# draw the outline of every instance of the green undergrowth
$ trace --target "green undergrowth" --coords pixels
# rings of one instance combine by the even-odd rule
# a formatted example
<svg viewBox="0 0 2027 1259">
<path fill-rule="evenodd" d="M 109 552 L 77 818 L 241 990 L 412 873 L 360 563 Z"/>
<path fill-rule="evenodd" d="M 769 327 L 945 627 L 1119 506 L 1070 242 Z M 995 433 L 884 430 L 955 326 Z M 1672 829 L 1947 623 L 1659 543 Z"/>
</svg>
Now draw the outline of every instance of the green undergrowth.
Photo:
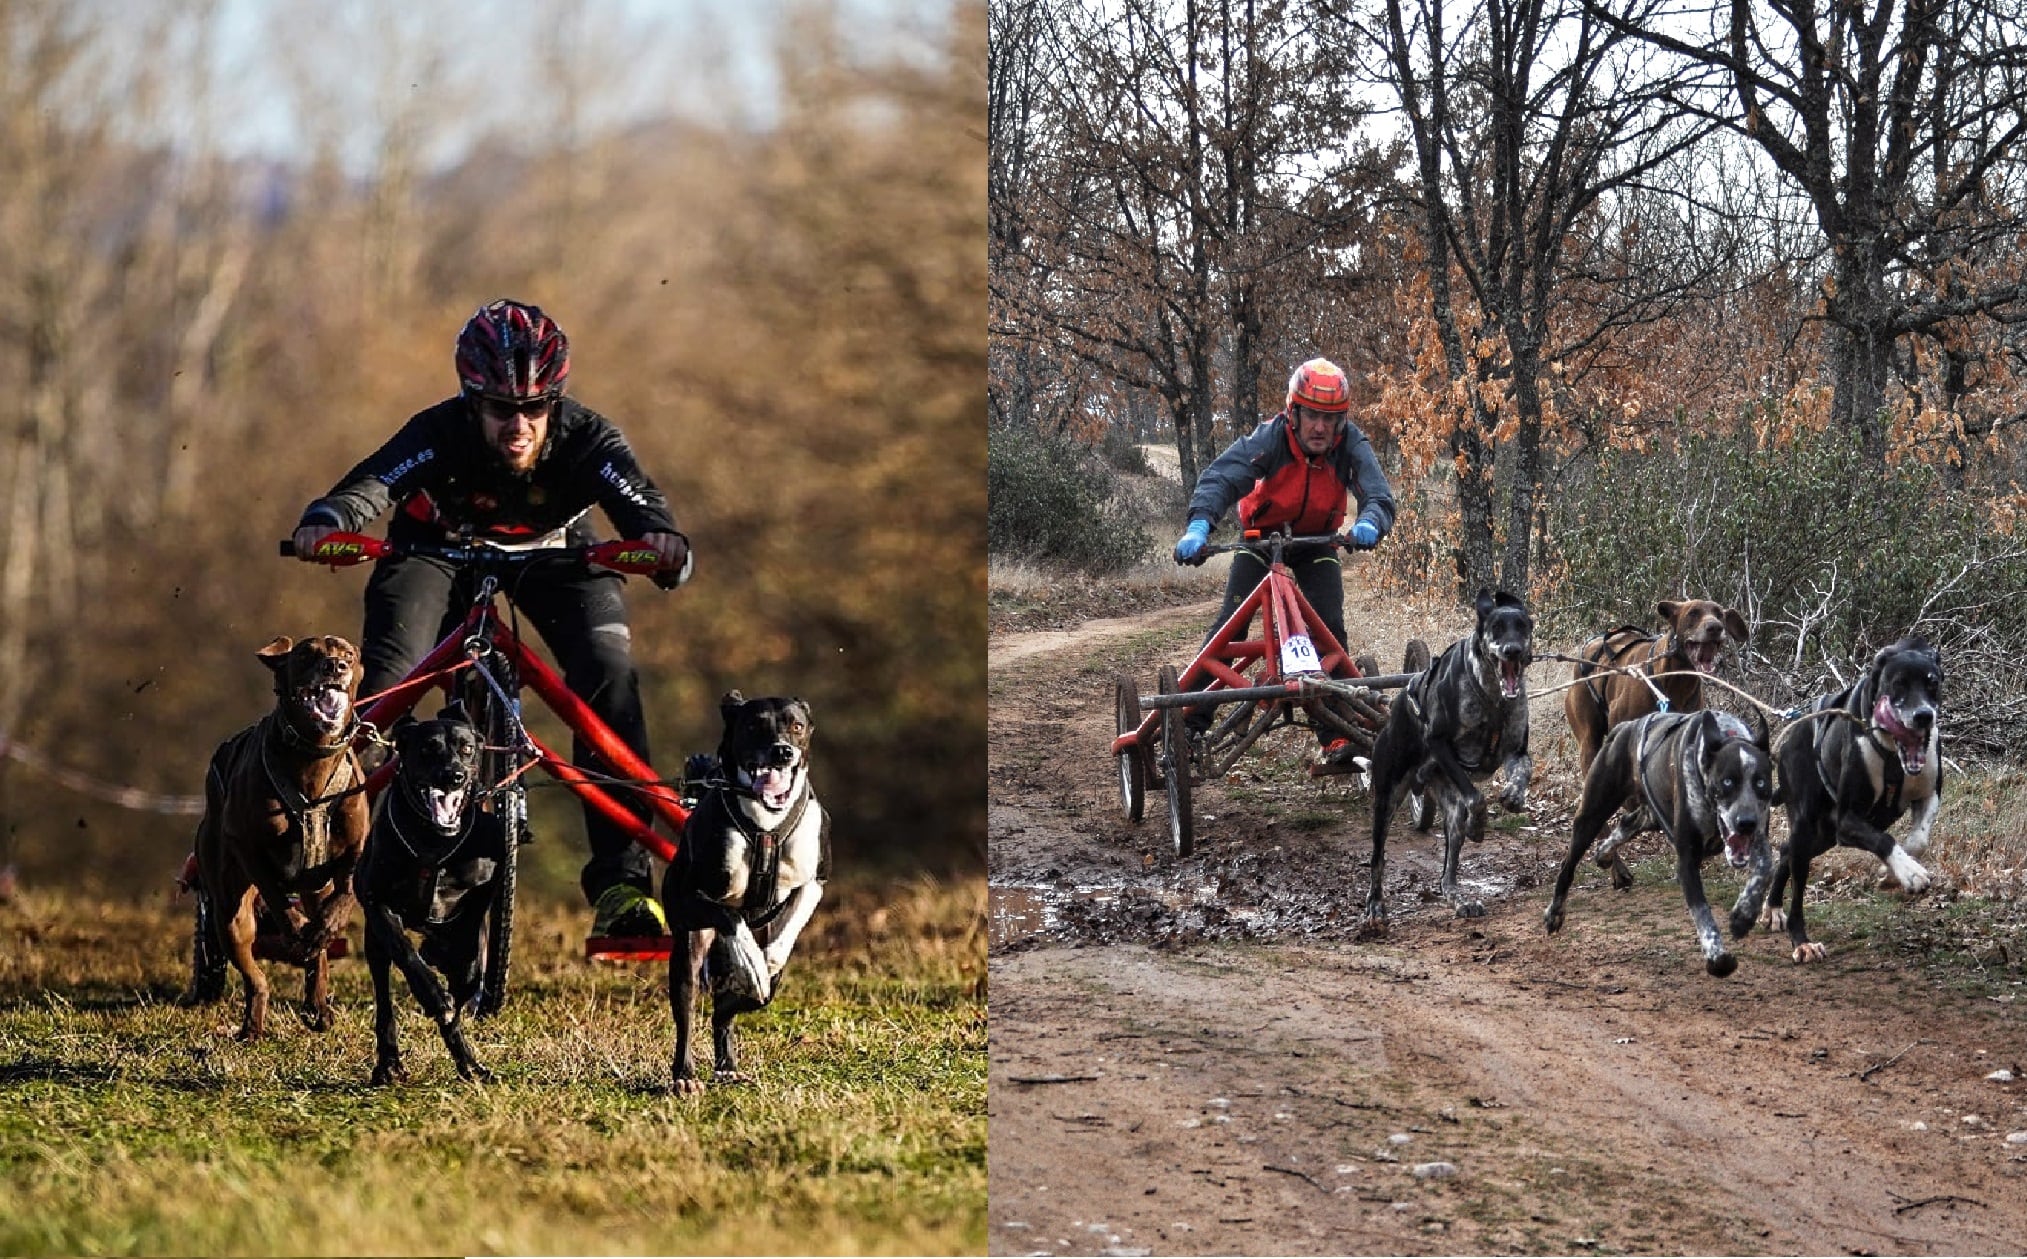
<svg viewBox="0 0 2027 1259">
<path fill-rule="evenodd" d="M 475 1050 L 498 1078 L 483 1088 L 458 1081 L 438 1037 L 396 979 L 409 1084 L 382 1090 L 366 1085 L 373 1055 L 371 982 L 356 959 L 334 964 L 338 1028 L 317 1036 L 294 1018 L 300 972 L 272 967 L 277 999 L 264 1042 L 237 1044 L 238 994 L 209 1010 L 178 1010 L 187 913 L 32 896 L 0 913 L 0 1253 L 948 1253 L 983 1250 L 986 1186 L 983 885 L 923 885 L 844 893 L 822 907 L 771 1008 L 740 1020 L 742 1063 L 758 1081 L 683 1100 L 668 1091 L 673 1033 L 662 965 L 596 966 L 581 960 L 581 913 L 529 908 L 512 1002 L 497 1019 L 472 1025 Z"/>
</svg>

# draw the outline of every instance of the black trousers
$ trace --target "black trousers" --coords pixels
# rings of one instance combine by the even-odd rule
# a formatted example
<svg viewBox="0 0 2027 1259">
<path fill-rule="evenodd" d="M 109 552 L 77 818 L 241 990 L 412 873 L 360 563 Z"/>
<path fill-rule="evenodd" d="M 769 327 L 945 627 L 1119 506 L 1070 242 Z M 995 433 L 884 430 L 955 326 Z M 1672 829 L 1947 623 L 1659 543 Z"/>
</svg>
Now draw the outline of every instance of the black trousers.
<svg viewBox="0 0 2027 1259">
<path fill-rule="evenodd" d="M 1340 645 L 1344 645 L 1342 568 L 1336 549 L 1305 548 L 1284 553 L 1284 559 L 1303 594 Z M 1223 604 L 1199 646 L 1199 652 L 1269 573 L 1267 563 L 1246 550 L 1233 553 Z M 1194 731 L 1208 730 L 1216 715 L 1216 709 L 1208 706 L 1189 710 L 1184 723 Z M 1210 684 L 1207 677 L 1192 682 L 1185 690 L 1201 690 Z"/>
<path fill-rule="evenodd" d="M 560 666 L 565 683 L 643 760 L 649 759 L 649 745 L 619 575 L 566 559 L 534 562 L 518 573 L 507 593 L 514 607 L 531 623 Z M 364 672 L 360 694 L 375 694 L 400 681 L 464 616 L 476 591 L 476 579 L 434 559 L 403 557 L 379 561 L 367 585 L 361 648 Z M 652 893 L 648 852 L 587 803 L 583 809 L 591 859 L 582 871 L 581 886 L 588 902 L 622 882 Z M 572 762 L 595 773 L 625 777 L 579 737 L 573 741 Z M 612 794 L 645 821 L 653 810 L 640 792 L 620 788 Z"/>
</svg>

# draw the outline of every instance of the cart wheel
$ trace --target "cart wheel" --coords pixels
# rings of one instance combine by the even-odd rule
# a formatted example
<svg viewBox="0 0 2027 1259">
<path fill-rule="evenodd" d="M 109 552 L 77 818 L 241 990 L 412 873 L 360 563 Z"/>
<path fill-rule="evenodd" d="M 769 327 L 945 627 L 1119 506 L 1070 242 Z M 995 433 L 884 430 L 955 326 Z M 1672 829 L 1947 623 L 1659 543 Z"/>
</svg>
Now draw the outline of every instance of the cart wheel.
<svg viewBox="0 0 2027 1259">
<path fill-rule="evenodd" d="M 1407 673 L 1417 673 L 1425 671 L 1429 668 L 1432 658 L 1430 650 L 1426 642 L 1420 638 L 1409 639 L 1405 649 L 1402 672 Z"/>
<path fill-rule="evenodd" d="M 1137 742 L 1117 755 L 1123 809 L 1129 821 L 1138 822 L 1143 819 L 1146 793 L 1146 764 L 1144 747 Z M 1131 677 L 1121 675 L 1116 682 L 1116 698 L 1117 734 L 1126 734 L 1137 730 L 1142 720 L 1137 685 Z"/>
<path fill-rule="evenodd" d="M 1360 677 L 1373 677 L 1379 673 L 1377 658 L 1370 654 L 1362 654 L 1355 659 L 1354 664 Z"/>
<path fill-rule="evenodd" d="M 1186 709 L 1179 706 L 1162 709 L 1162 752 L 1168 811 L 1169 831 L 1177 857 L 1191 856 L 1194 846 L 1188 735 L 1185 720 Z M 1174 666 L 1163 666 L 1158 677 L 1159 694 L 1172 695 L 1180 691 Z"/>
</svg>

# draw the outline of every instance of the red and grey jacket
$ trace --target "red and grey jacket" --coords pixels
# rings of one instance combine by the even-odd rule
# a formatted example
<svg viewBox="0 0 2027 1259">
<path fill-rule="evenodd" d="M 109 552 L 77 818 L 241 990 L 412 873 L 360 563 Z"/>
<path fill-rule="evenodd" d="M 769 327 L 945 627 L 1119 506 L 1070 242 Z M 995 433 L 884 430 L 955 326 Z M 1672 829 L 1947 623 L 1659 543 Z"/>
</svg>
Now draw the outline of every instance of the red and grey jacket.
<svg viewBox="0 0 2027 1259">
<path fill-rule="evenodd" d="M 619 430 L 606 418 L 566 397 L 550 420 L 548 437 L 533 469 L 517 476 L 485 442 L 470 404 L 460 395 L 417 413 L 390 439 L 305 510 L 297 527 L 324 525 L 357 532 L 392 506 L 400 509 L 389 535 L 433 541 L 469 529 L 480 537 L 502 542 L 527 541 L 564 529 L 574 543 L 592 539 L 590 526 L 582 519 L 592 506 L 601 506 L 622 537 L 637 538 L 648 532 L 678 532 L 664 496 L 646 476 Z"/>
<path fill-rule="evenodd" d="M 1337 441 L 1324 455 L 1311 460 L 1299 448 L 1286 413 L 1265 422 L 1227 448 L 1200 476 L 1189 507 L 1189 519 L 1205 519 L 1214 525 L 1236 503 L 1243 528 L 1271 530 L 1287 525 L 1299 536 L 1336 532 L 1345 520 L 1346 490 L 1356 499 L 1359 519 L 1372 523 L 1382 538 L 1388 534 L 1395 517 L 1395 502 L 1368 440 L 1359 428 L 1347 420 Z"/>
</svg>

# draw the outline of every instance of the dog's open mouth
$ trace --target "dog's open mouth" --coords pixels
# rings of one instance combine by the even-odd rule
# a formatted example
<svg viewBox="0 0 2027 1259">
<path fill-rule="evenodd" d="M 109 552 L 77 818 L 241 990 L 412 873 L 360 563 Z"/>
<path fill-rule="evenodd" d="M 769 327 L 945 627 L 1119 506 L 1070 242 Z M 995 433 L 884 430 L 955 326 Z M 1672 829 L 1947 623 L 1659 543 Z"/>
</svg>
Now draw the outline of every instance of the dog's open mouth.
<svg viewBox="0 0 2027 1259">
<path fill-rule="evenodd" d="M 1892 741 L 1899 754 L 1904 772 L 1910 776 L 1922 774 L 1926 764 L 1926 738 L 1908 729 L 1898 718 L 1888 697 L 1882 695 L 1874 711 L 1874 725 Z"/>
<path fill-rule="evenodd" d="M 455 830 L 459 826 L 469 788 L 462 786 L 449 788 L 428 786 L 421 793 L 423 806 L 432 824 L 440 830 L 447 831 Z"/>
<path fill-rule="evenodd" d="M 753 792 L 765 807 L 776 810 L 786 808 L 790 801 L 794 787 L 794 774 L 790 768 L 772 767 L 754 771 L 751 775 Z"/>
<path fill-rule="evenodd" d="M 1515 698 L 1521 693 L 1524 668 L 1523 662 L 1510 659 L 1500 659 L 1500 679 L 1502 696 L 1508 699 Z"/>
<path fill-rule="evenodd" d="M 1730 831 L 1725 836 L 1725 854 L 1727 862 L 1733 869 L 1742 869 L 1748 865 L 1753 841 L 1751 837 L 1736 831 Z"/>
<path fill-rule="evenodd" d="M 1722 639 L 1687 643 L 1688 658 L 1697 672 L 1707 674 L 1715 672 L 1722 650 Z"/>
<path fill-rule="evenodd" d="M 302 707 L 326 733 L 334 733 L 345 725 L 350 715 L 351 701 L 345 690 L 337 686 L 321 686 L 307 689 L 299 696 Z"/>
</svg>

